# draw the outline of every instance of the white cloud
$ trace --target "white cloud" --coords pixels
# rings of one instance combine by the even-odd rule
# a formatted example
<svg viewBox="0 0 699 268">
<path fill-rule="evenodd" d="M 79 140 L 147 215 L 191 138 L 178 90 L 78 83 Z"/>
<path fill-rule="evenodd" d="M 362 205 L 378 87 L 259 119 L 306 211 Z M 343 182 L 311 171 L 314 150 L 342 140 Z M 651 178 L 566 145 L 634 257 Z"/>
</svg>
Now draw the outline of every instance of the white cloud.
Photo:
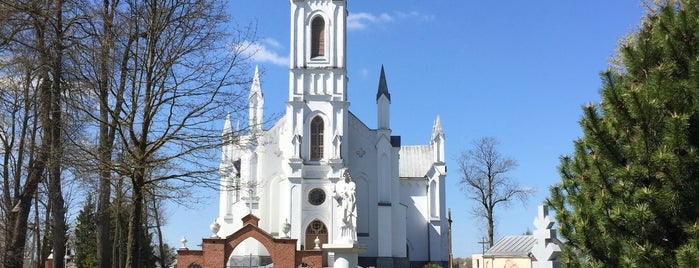
<svg viewBox="0 0 699 268">
<path fill-rule="evenodd" d="M 367 28 L 370 24 L 374 24 L 392 21 L 393 17 L 387 13 L 383 13 L 376 15 L 370 13 L 362 12 L 357 13 L 350 13 L 347 18 L 347 28 L 350 30 L 359 30 Z"/>
<path fill-rule="evenodd" d="M 284 52 L 284 55 L 280 55 L 276 50 L 284 50 L 283 46 L 276 40 L 271 38 L 267 38 L 259 41 L 255 43 L 245 42 L 242 43 L 237 46 L 239 48 L 245 49 L 244 53 L 248 56 L 254 61 L 260 63 L 271 63 L 275 65 L 283 66 L 287 66 L 289 63 L 289 57 Z"/>
<path fill-rule="evenodd" d="M 386 13 L 374 14 L 366 12 L 350 13 L 347 19 L 347 26 L 348 30 L 363 30 L 373 25 L 378 25 L 393 21 L 402 20 L 430 21 L 434 19 L 434 16 L 429 14 L 424 14 L 420 12 L 416 11 L 405 12 L 397 11 L 390 14 Z"/>
<path fill-rule="evenodd" d="M 283 47 L 280 42 L 279 43 L 276 39 L 270 38 L 267 38 L 263 39 L 263 42 L 266 43 L 266 44 L 276 48 L 281 48 Z"/>
<path fill-rule="evenodd" d="M 434 19 L 434 16 L 429 14 L 424 14 L 417 11 L 412 11 L 410 12 L 396 12 L 396 15 L 400 18 L 405 19 L 409 19 L 421 21 L 430 21 Z"/>
</svg>

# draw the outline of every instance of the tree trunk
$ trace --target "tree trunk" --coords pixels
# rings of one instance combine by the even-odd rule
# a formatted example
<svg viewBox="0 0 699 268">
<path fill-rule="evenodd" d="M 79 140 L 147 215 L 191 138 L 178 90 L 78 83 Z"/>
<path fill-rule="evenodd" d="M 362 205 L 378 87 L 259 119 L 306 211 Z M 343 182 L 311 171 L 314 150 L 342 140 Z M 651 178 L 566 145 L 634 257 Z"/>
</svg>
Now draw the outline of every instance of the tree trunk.
<svg viewBox="0 0 699 268">
<path fill-rule="evenodd" d="M 42 242 L 40 228 L 39 224 L 40 220 L 39 215 L 39 197 L 37 192 L 34 197 L 35 211 L 35 215 L 34 220 L 35 220 L 36 254 L 37 261 L 36 268 L 40 268 L 44 267 L 44 260 L 48 255 L 44 255 L 43 246 L 46 246 Z"/>
<path fill-rule="evenodd" d="M 46 133 L 50 142 L 49 175 L 49 186 L 48 191 L 49 197 L 49 201 L 52 205 L 52 228 L 53 236 L 54 268 L 61 268 L 65 267 L 66 242 L 66 229 L 64 200 L 62 194 L 61 180 L 62 136 L 62 101 L 63 55 L 64 50 L 63 43 L 63 29 L 62 18 L 63 0 L 56 0 L 55 28 L 54 47 L 52 62 L 53 79 L 51 88 L 49 105 L 50 109 L 49 128 L 46 128 Z"/>
<path fill-rule="evenodd" d="M 4 209 L 9 212 L 5 217 L 4 239 L 6 243 L 2 246 L 3 251 L 1 260 L 4 267 L 21 267 L 22 263 L 22 259 L 16 256 L 24 251 L 26 240 L 26 231 L 29 211 L 31 204 L 32 196 L 36 195 L 39 183 L 44 169 L 43 158 L 35 159 L 34 149 L 36 146 L 36 120 L 30 120 L 30 117 L 36 118 L 36 110 L 32 111 L 29 103 L 23 103 L 24 114 L 22 120 L 21 132 L 18 138 L 12 134 L 11 139 L 19 139 L 19 144 L 17 151 L 17 156 L 13 164 L 16 166 L 24 166 L 25 152 L 27 146 L 30 152 L 26 152 L 29 159 L 27 164 L 28 174 L 25 183 L 20 190 L 22 173 L 17 171 L 11 174 L 9 170 L 10 164 L 12 160 L 12 154 L 8 153 L 4 154 L 3 164 L 3 193 Z M 35 100 L 30 93 L 31 74 L 27 72 L 23 95 L 25 102 L 31 102 Z M 16 145 L 12 141 L 10 144 L 6 144 L 4 149 L 8 152 L 12 151 Z M 11 194 L 10 189 L 14 189 L 14 196 Z M 24 136 L 30 131 L 29 137 Z M 13 117 L 17 112 L 13 111 Z M 27 211 L 25 215 L 25 208 Z"/>
<path fill-rule="evenodd" d="M 158 210 L 159 210 L 155 196 L 153 198 L 153 213 L 158 239 L 158 246 L 160 263 L 161 267 L 167 267 L 167 262 L 165 254 L 165 250 L 163 241 L 163 237 L 161 227 L 161 222 L 160 215 Z"/>
<path fill-rule="evenodd" d="M 98 197 L 96 216 L 96 236 L 97 242 L 96 256 L 98 266 L 102 268 L 109 268 L 112 264 L 110 233 L 110 211 L 109 213 L 111 190 L 111 165 L 113 146 L 114 134 L 110 135 L 109 100 L 109 78 L 110 74 L 109 61 L 112 57 L 110 52 L 113 41 L 111 37 L 113 15 L 113 10 L 109 0 L 104 0 L 102 16 L 103 22 L 103 28 L 100 51 L 99 90 L 100 109 L 98 161 L 99 178 Z M 116 4 L 116 1 L 111 3 Z"/>
<path fill-rule="evenodd" d="M 113 259 L 112 268 L 123 268 L 125 263 L 125 259 L 123 245 L 123 227 L 121 218 L 122 216 L 122 209 L 124 191 L 123 190 L 123 181 L 120 177 L 116 182 L 115 189 L 115 198 L 114 202 L 116 205 L 113 215 L 114 219 L 114 234 L 112 242 L 113 242 L 112 250 L 113 254 L 112 253 Z"/>
<path fill-rule="evenodd" d="M 488 233 L 488 243 L 490 249 L 494 244 L 494 222 L 492 209 L 489 209 L 487 213 Z"/>
<path fill-rule="evenodd" d="M 126 267 L 137 268 L 141 261 L 140 250 L 141 244 L 139 240 L 141 237 L 142 228 L 143 202 L 143 190 L 145 169 L 141 167 L 137 167 L 132 180 L 132 210 L 129 219 L 129 228 L 127 244 L 127 248 Z"/>
<path fill-rule="evenodd" d="M 45 160 L 48 156 L 47 150 L 40 150 L 38 159 L 29 162 L 29 172 L 24 189 L 19 198 L 18 202 L 10 212 L 8 218 L 11 225 L 10 229 L 11 231 L 3 259 L 3 264 L 5 268 L 19 268 L 23 267 L 23 255 L 26 243 L 27 224 L 33 197 L 38 188 L 39 182 L 43 174 L 45 166 Z M 47 147 L 45 145 L 41 147 Z"/>
<path fill-rule="evenodd" d="M 24 198 L 20 199 L 23 204 L 19 204 L 19 211 L 15 212 L 11 212 L 11 214 L 15 214 L 13 225 L 11 228 L 12 232 L 7 249 L 6 250 L 4 260 L 4 267 L 8 268 L 12 268 L 14 267 L 19 268 L 23 267 L 23 255 L 26 244 L 26 239 L 27 223 L 31 206 L 31 197 L 29 198 Z"/>
</svg>

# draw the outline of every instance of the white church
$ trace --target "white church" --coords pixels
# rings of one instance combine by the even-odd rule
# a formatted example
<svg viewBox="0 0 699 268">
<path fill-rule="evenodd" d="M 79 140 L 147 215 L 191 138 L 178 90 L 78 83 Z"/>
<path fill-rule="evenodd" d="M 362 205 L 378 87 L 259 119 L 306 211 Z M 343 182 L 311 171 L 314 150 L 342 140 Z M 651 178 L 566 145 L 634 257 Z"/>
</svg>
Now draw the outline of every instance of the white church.
<svg viewBox="0 0 699 268">
<path fill-rule="evenodd" d="M 251 214 L 259 218 L 259 227 L 274 237 L 296 238 L 298 250 L 311 249 L 331 244 L 347 243 L 359 245 L 364 249 L 358 256 L 358 265 L 365 267 L 421 267 L 427 263 L 447 264 L 449 258 L 448 225 L 445 200 L 446 168 L 444 154 L 444 135 L 439 117 L 434 121 L 431 138 L 422 145 L 403 145 L 399 136 L 393 133 L 390 123 L 391 96 L 382 66 L 376 96 L 377 126 L 368 126 L 349 111 L 346 59 L 347 0 L 290 0 L 291 23 L 289 89 L 285 115 L 269 129 L 263 129 L 263 94 L 258 73 L 256 69 L 249 97 L 249 127 L 243 131 L 232 128 L 230 117 L 226 119 L 223 131 L 224 144 L 220 166 L 221 184 L 219 216 L 215 219 L 220 227 L 218 235 L 225 237 L 242 228 L 241 217 Z M 228 261 L 227 266 L 246 265 L 254 258 L 255 265 L 266 266 L 271 263 L 267 249 L 254 239 L 249 239 L 235 248 Z"/>
</svg>

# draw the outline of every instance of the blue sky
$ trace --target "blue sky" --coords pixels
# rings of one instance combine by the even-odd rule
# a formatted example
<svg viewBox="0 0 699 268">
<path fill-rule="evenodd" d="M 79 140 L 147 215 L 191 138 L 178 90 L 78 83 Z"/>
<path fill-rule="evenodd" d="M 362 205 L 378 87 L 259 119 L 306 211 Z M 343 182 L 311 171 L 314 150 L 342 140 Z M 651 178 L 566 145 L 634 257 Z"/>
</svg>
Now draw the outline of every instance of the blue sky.
<svg viewBox="0 0 699 268">
<path fill-rule="evenodd" d="M 472 216 L 470 212 L 475 203 L 465 197 L 459 186 L 460 175 L 455 160 L 462 151 L 470 147 L 474 139 L 491 136 L 500 140 L 500 152 L 516 160 L 519 166 L 508 175 L 524 186 L 536 188 L 536 193 L 526 204 L 516 203 L 496 211 L 496 238 L 532 229 L 537 206 L 549 195 L 548 187 L 560 180 L 557 170 L 559 156 L 573 152 L 572 141 L 582 135 L 577 122 L 581 116 L 581 106 L 599 101 L 600 80 L 598 74 L 606 69 L 620 38 L 636 29 L 644 12 L 640 2 L 634 0 L 540 1 L 360 1 L 348 0 L 347 62 L 349 79 L 348 92 L 351 111 L 371 127 L 376 127 L 376 109 L 375 98 L 381 64 L 385 68 L 391 99 L 391 125 L 394 135 L 401 135 L 403 145 L 428 143 L 434 118 L 440 114 L 446 137 L 447 177 L 447 207 L 452 209 L 453 229 L 453 252 L 455 257 L 467 257 L 482 250 L 478 240 L 485 235 L 483 220 Z M 259 53 L 253 58 L 262 71 L 262 88 L 265 98 L 265 115 L 283 113 L 288 92 L 289 14 L 289 1 L 238 0 L 230 2 L 229 12 L 239 24 L 256 23 Z M 186 207 L 174 205 L 168 209 L 169 221 L 164 229 L 167 243 L 179 247 L 181 237 L 186 235 L 190 249 L 201 243 L 200 237 L 211 236 L 208 226 L 218 214 L 218 194 L 211 190 L 208 198 Z"/>
</svg>

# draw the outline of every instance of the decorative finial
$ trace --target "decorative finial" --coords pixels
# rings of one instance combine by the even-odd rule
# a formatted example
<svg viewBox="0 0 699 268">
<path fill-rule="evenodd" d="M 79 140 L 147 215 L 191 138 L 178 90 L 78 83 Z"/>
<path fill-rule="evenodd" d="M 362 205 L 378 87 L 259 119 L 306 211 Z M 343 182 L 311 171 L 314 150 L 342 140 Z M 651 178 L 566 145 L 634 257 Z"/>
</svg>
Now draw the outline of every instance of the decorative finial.
<svg viewBox="0 0 699 268">
<path fill-rule="evenodd" d="M 216 234 L 219 232 L 220 228 L 220 224 L 218 224 L 216 220 L 215 218 L 213 222 L 210 226 L 210 229 L 212 232 L 213 233 L 212 238 L 218 238 L 220 237 Z"/>
<path fill-rule="evenodd" d="M 443 130 L 440 116 L 438 113 L 437 115 L 433 125 L 432 132 L 432 139 L 440 135 L 443 135 Z"/>
<path fill-rule="evenodd" d="M 181 244 L 181 249 L 187 249 L 186 245 L 187 241 L 186 237 L 183 236 L 181 240 L 182 246 Z"/>
<path fill-rule="evenodd" d="M 316 250 L 320 250 L 320 240 L 318 236 L 317 236 L 314 241 L 315 245 L 314 249 Z"/>
<path fill-rule="evenodd" d="M 231 123 L 231 116 L 229 112 L 226 117 L 224 122 L 223 135 L 229 135 L 233 131 Z"/>
<path fill-rule="evenodd" d="M 287 219 L 285 219 L 285 221 L 282 225 L 282 230 L 285 235 L 286 238 L 290 238 L 289 231 L 290 233 L 291 226 Z"/>
</svg>

